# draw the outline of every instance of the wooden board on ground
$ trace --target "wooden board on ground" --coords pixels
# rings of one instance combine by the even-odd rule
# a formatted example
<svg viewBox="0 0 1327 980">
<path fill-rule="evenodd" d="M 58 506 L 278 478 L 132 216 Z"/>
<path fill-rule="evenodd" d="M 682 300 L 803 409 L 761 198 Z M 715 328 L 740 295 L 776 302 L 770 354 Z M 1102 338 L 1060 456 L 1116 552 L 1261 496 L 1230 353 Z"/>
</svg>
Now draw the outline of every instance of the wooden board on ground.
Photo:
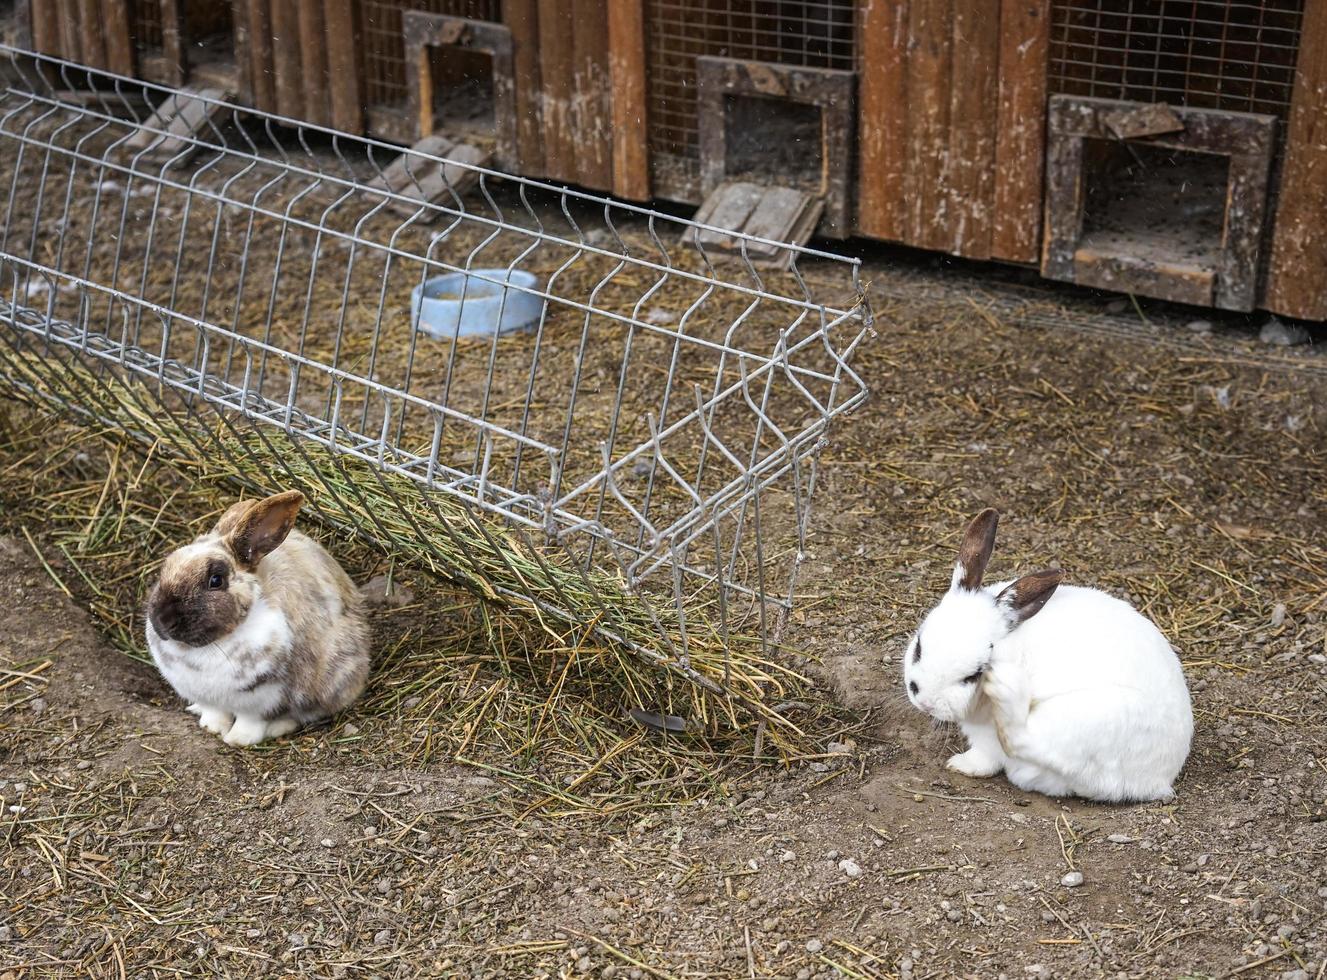
<svg viewBox="0 0 1327 980">
<path fill-rule="evenodd" d="M 203 133 L 206 139 L 206 130 L 230 108 L 226 104 L 235 94 L 221 89 L 204 88 L 198 89 L 186 88 L 166 98 L 138 131 L 125 145 L 125 150 L 144 162 L 155 163 L 174 161 L 177 165 L 188 161 L 200 147 L 192 139 Z"/>
<path fill-rule="evenodd" d="M 682 235 L 682 243 L 700 246 L 711 256 L 727 254 L 738 258 L 745 252 L 753 265 L 787 269 L 792 263 L 794 252 L 790 248 L 750 240 L 747 236 L 798 245 L 804 245 L 813 233 L 824 209 L 824 198 L 800 189 L 738 181 L 722 183 L 705 201 L 694 217 L 697 225 L 709 225 L 718 230 L 690 227 Z"/>
<path fill-rule="evenodd" d="M 438 133 L 422 139 L 394 161 L 368 186 L 402 196 L 389 199 L 388 208 L 398 214 L 413 216 L 420 212 L 421 204 L 445 203 L 472 190 L 478 184 L 479 174 L 469 167 L 486 167 L 491 162 L 492 152 L 463 142 L 455 142 Z M 437 219 L 441 212 L 425 209 L 420 215 L 420 220 L 428 224 Z"/>
</svg>

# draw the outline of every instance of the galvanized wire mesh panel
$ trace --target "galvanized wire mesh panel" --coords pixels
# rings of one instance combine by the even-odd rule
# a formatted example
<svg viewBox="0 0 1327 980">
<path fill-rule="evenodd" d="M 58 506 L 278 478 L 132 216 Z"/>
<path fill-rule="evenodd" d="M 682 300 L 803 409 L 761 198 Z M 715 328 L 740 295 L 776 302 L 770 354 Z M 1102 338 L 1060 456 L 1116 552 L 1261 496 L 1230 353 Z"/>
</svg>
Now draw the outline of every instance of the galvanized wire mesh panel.
<svg viewBox="0 0 1327 980">
<path fill-rule="evenodd" d="M 696 71 L 695 57 L 707 55 L 770 62 L 793 66 L 853 70 L 856 66 L 855 3 L 851 0 L 647 0 L 647 47 L 649 96 L 649 140 L 656 181 L 673 196 L 694 197 L 699 191 Z"/>
<path fill-rule="evenodd" d="M 402 30 L 402 11 L 413 10 L 494 22 L 501 22 L 501 0 L 360 0 L 361 39 L 364 63 L 365 97 L 368 104 L 375 107 L 396 107 L 405 105 L 408 99 L 405 63 L 405 45 Z"/>
<path fill-rule="evenodd" d="M 1269 0 L 1265 2 L 1232 2 L 1228 0 L 1055 0 L 1051 32 L 1050 86 L 1053 93 L 1151 102 L 1162 101 L 1192 107 L 1271 114 L 1285 119 L 1290 109 L 1304 0 Z"/>
<path fill-rule="evenodd" d="M 477 189 L 428 205 L 373 184 L 399 152 L 393 147 L 222 104 L 199 136 L 145 132 L 144 105 L 171 91 L 0 48 L 8 79 L 0 96 L 0 165 L 7 208 L 0 240 L 0 384 L 119 429 L 190 466 L 261 487 L 290 483 L 306 489 L 325 519 L 424 562 L 486 595 L 499 595 L 561 621 L 587 626 L 709 690 L 728 693 L 730 637 L 768 637 L 770 604 L 787 604 L 807 525 L 817 456 L 831 422 L 866 396 L 847 359 L 870 321 L 853 263 L 797 248 L 789 275 L 764 280 L 749 262 L 716 266 L 705 253 L 676 245 L 686 224 L 643 209 L 464 166 Z M 473 289 L 533 297 L 539 318 L 527 332 L 475 340 L 423 336 L 411 307 L 412 290 L 445 273 L 467 273 L 456 299 Z M 535 274 L 535 286 L 502 285 L 517 268 Z M 61 100 L 77 89 L 96 89 L 99 100 Z M 411 168 L 438 162 L 411 154 Z"/>
</svg>

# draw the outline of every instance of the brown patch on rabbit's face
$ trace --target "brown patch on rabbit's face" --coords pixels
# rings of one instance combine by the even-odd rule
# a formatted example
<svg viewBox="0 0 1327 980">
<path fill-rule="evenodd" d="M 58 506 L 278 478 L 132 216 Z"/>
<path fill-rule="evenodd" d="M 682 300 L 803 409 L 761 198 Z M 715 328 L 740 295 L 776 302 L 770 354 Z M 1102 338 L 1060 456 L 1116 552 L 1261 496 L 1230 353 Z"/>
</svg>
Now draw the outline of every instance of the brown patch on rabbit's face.
<svg viewBox="0 0 1327 980">
<path fill-rule="evenodd" d="M 148 596 L 148 615 L 154 629 L 161 638 L 194 647 L 204 646 L 228 635 L 244 620 L 252 603 L 251 590 L 244 574 L 235 568 L 233 556 L 216 542 L 201 542 L 183 548 L 169 556 L 163 565 L 160 577 Z"/>
</svg>

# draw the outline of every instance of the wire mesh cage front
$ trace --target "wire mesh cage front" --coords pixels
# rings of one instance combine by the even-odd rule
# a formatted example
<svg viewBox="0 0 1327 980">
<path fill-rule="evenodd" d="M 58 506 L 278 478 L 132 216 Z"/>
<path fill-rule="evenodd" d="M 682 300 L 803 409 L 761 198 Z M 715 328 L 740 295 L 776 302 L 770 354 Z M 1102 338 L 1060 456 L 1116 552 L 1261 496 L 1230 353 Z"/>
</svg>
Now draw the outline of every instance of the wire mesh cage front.
<svg viewBox="0 0 1327 980">
<path fill-rule="evenodd" d="M 1150 102 L 1166 102 L 1190 107 L 1268 114 L 1285 120 L 1289 112 L 1300 39 L 1304 0 L 1272 0 L 1256 3 L 1225 0 L 1056 0 L 1052 11 L 1050 81 L 1051 93 Z"/>
<path fill-rule="evenodd" d="M 703 251 L 676 246 L 685 224 L 646 210 L 456 164 L 477 189 L 427 205 L 376 182 L 400 151 L 379 143 L 311 127 L 279 126 L 274 118 L 219 102 L 196 137 L 148 129 L 144 102 L 159 103 L 170 91 L 5 49 L 1 62 L 8 75 L 0 105 L 0 172 L 9 175 L 7 217 L 0 239 L 0 378 L 12 391 L 121 430 L 188 466 L 263 490 L 278 482 L 303 487 L 324 519 L 433 567 L 478 591 L 600 635 L 729 702 L 760 700 L 760 671 L 738 684 L 731 669 L 742 636 L 770 638 L 770 610 L 787 604 L 806 529 L 816 461 L 831 422 L 866 396 L 847 359 L 870 324 L 853 263 L 800 249 L 788 275 L 763 280 L 749 262 L 717 268 Z M 526 332 L 476 339 L 428 336 L 417 330 L 411 291 L 449 272 L 461 275 L 460 302 L 471 289 L 534 300 L 538 321 Z M 513 269 L 535 274 L 533 287 L 507 282 Z M 409 155 L 409 168 L 436 166 L 439 160 Z"/>
<path fill-rule="evenodd" d="M 363 59 L 366 103 L 373 109 L 403 111 L 408 102 L 405 43 L 402 14 L 406 11 L 419 11 L 497 23 L 502 21 L 501 0 L 359 0 L 359 22 L 362 27 Z"/>
<path fill-rule="evenodd" d="M 649 0 L 646 8 L 649 140 L 654 181 L 664 195 L 681 200 L 698 200 L 700 189 L 696 57 L 713 56 L 769 62 L 798 67 L 852 70 L 856 68 L 855 0 Z"/>
</svg>

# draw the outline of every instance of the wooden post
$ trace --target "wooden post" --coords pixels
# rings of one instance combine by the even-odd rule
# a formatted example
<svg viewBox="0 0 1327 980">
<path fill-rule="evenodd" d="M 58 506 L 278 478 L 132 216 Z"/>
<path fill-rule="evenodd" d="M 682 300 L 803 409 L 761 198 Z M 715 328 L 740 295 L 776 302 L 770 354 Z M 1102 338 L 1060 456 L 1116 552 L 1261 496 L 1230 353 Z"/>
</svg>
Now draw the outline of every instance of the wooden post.
<svg viewBox="0 0 1327 980">
<path fill-rule="evenodd" d="M 1312 319 L 1327 319 L 1327 184 L 1327 4 L 1320 0 L 1305 5 L 1285 157 L 1278 193 L 1272 251 L 1264 303 L 1271 310 L 1289 316 Z"/>
<path fill-rule="evenodd" d="M 1049 52 L 1050 0 L 1002 0 L 1000 24 L 999 96 L 996 151 L 994 207 L 991 252 L 992 257 L 1020 262 L 1036 262 L 1039 256 L 1043 206 L 1043 180 L 1046 140 L 1047 77 Z"/>
<path fill-rule="evenodd" d="M 303 114 L 304 103 L 301 73 L 298 0 L 271 0 L 270 19 L 272 46 L 272 65 L 275 76 L 275 91 L 276 111 L 279 115 L 298 120 Z"/>
<path fill-rule="evenodd" d="M 134 50 L 131 37 L 128 6 L 121 0 L 101 0 L 100 7 L 104 36 L 105 66 L 109 71 L 123 75 L 133 75 L 135 70 Z"/>
<path fill-rule="evenodd" d="M 648 143 L 644 0 L 608 0 L 608 34 L 611 96 L 612 100 L 613 193 L 629 199 L 646 200 L 651 194 Z"/>
<path fill-rule="evenodd" d="M 297 17 L 303 100 L 302 119 L 314 125 L 327 125 L 329 118 L 327 61 L 325 46 L 326 34 L 321 0 L 298 0 Z"/>
<path fill-rule="evenodd" d="M 512 37 L 517 126 L 516 130 L 517 156 L 520 173 L 532 176 L 542 176 L 545 172 L 540 89 L 538 0 L 502 0 L 502 18 Z"/>
<path fill-rule="evenodd" d="M 355 4 L 350 0 L 324 0 L 324 16 L 329 87 L 329 105 L 331 124 L 337 129 L 356 134 L 363 132 L 363 113 L 360 60 L 355 17 Z"/>
<path fill-rule="evenodd" d="M 907 44 L 910 0 L 866 0 L 860 22 L 862 60 L 858 102 L 859 120 L 858 229 L 865 234 L 882 239 L 901 240 L 907 238 L 905 214 L 905 178 L 907 163 Z"/>
</svg>

